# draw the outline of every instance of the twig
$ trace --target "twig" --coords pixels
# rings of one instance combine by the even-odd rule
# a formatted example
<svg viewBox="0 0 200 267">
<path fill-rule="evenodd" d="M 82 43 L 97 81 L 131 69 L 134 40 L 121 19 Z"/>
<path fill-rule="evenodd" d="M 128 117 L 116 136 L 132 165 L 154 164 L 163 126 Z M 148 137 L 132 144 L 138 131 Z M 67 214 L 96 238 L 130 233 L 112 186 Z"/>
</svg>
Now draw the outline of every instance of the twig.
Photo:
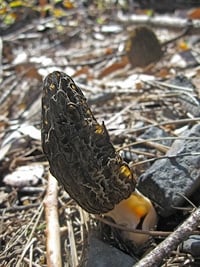
<svg viewBox="0 0 200 267">
<path fill-rule="evenodd" d="M 120 225 L 110 221 L 104 218 L 103 218 L 96 214 L 95 217 L 98 220 L 106 224 L 112 226 L 110 227 L 114 227 L 123 231 L 125 231 L 141 234 L 147 235 L 146 234 L 153 236 L 160 237 L 168 236 L 173 232 L 161 231 L 145 230 L 136 229 L 124 226 L 125 225 Z"/>
<path fill-rule="evenodd" d="M 37 226 L 41 217 L 43 213 L 43 208 L 42 206 L 38 213 L 36 219 L 36 220 L 29 235 L 28 239 L 22 253 L 21 254 L 20 258 L 17 263 L 16 267 L 20 267 L 21 265 L 21 263 L 23 259 L 26 254 L 26 253 L 32 244 L 36 241 L 37 241 L 37 238 L 33 237 L 34 234 Z"/>
<path fill-rule="evenodd" d="M 32 262 L 31 261 L 31 266 L 34 267 L 40 267 L 42 266 L 36 263 Z M 28 264 L 29 264 L 30 267 L 30 260 L 28 258 L 24 257 L 24 262 Z"/>
<path fill-rule="evenodd" d="M 38 203 L 32 203 L 34 204 L 29 204 L 25 206 L 23 205 L 20 206 L 14 205 L 11 207 L 4 209 L 0 209 L 0 212 L 4 212 L 3 211 L 6 213 L 8 212 L 12 212 L 16 213 L 17 211 L 21 211 L 31 209 L 37 208 L 39 205 Z"/>
<path fill-rule="evenodd" d="M 8 254 L 9 250 L 10 252 L 13 247 L 14 249 L 14 247 L 21 238 L 25 235 L 27 236 L 27 232 L 31 226 L 34 222 L 34 220 L 39 221 L 36 219 L 40 218 L 41 215 L 43 211 L 43 203 L 40 203 L 42 204 L 38 207 L 38 211 L 34 215 L 28 224 L 28 225 L 25 226 L 25 225 L 19 229 L 17 231 L 14 235 L 15 236 L 11 237 L 4 250 L 0 255 L 0 257 L 7 253 Z M 33 230 L 32 230 L 27 243 L 30 242 L 30 241 L 32 237 L 32 233 L 34 232 L 35 226 Z"/>
<path fill-rule="evenodd" d="M 112 123 L 114 121 L 120 116 L 127 111 L 136 104 L 134 103 L 129 104 L 128 106 L 126 106 L 120 111 L 113 116 L 108 120 L 105 121 L 105 124 L 108 125 Z"/>
<path fill-rule="evenodd" d="M 166 153 L 168 151 L 169 147 L 166 146 L 161 144 L 155 143 L 154 142 L 154 141 L 171 140 L 193 140 L 191 141 L 198 140 L 196 141 L 200 140 L 200 137 L 187 137 L 179 136 L 181 137 L 176 136 L 178 137 L 161 137 L 157 138 L 141 139 L 138 138 L 137 141 L 126 144 L 118 148 L 117 151 L 118 152 L 127 148 L 129 148 L 133 146 L 142 145 L 140 144 L 149 145 L 147 146 L 155 148 L 164 153 Z"/>
<path fill-rule="evenodd" d="M 49 173 L 48 178 L 48 182 L 47 193 L 46 195 L 44 205 L 45 203 L 45 213 L 47 225 L 47 230 L 46 228 L 47 235 L 47 239 L 46 243 L 47 249 L 47 263 L 48 267 L 61 267 L 62 265 L 61 253 L 60 238 L 60 232 L 58 219 L 58 215 L 57 204 L 58 206 L 57 197 L 57 182 L 55 178 Z"/>
<path fill-rule="evenodd" d="M 146 82 L 152 85 L 156 85 L 157 84 L 170 89 L 172 88 L 175 89 L 182 91 L 191 92 L 191 94 L 194 90 L 193 88 L 189 87 L 179 86 L 177 85 L 164 82 L 156 81 L 154 83 L 150 81 L 151 82 Z"/>
<path fill-rule="evenodd" d="M 191 232 L 195 230 L 196 228 L 200 223 L 200 207 L 198 207 L 178 228 L 154 249 L 135 265 L 133 266 L 136 267 L 158 267 L 161 262 L 162 262 L 163 258 L 165 258 L 182 242 L 191 234 Z"/>
<path fill-rule="evenodd" d="M 190 152 L 186 153 L 183 153 L 175 155 L 170 155 L 162 156 L 158 157 L 145 160 L 134 163 L 132 163 L 131 162 L 130 167 L 134 167 L 140 165 L 147 164 L 145 163 L 153 162 L 158 160 L 167 159 L 171 159 L 176 158 L 176 159 L 180 157 L 195 156 L 200 155 L 200 153 L 198 152 Z"/>
<path fill-rule="evenodd" d="M 140 15 L 140 16 L 133 14 L 130 16 L 126 16 L 121 13 L 118 14 L 118 19 L 123 22 L 131 23 L 135 25 L 139 24 L 139 25 L 143 24 L 147 24 L 148 26 L 163 27 L 167 27 L 173 29 L 180 29 L 190 27 L 190 34 L 192 34 L 199 33 L 200 29 L 200 24 L 199 20 L 190 21 L 186 18 L 180 18 L 169 16 L 161 16 L 157 15 L 152 17 L 145 15 Z"/>
<path fill-rule="evenodd" d="M 76 240 L 73 226 L 72 221 L 73 220 L 69 217 L 67 220 L 68 234 L 70 246 L 71 264 L 72 267 L 74 267 L 78 266 L 78 261 L 77 250 L 76 243 L 75 239 Z M 66 211 L 68 214 L 68 216 L 70 213 L 70 209 L 66 209 Z"/>
<path fill-rule="evenodd" d="M 131 134 L 139 132 L 142 132 L 152 127 L 153 126 L 159 126 L 157 127 L 168 125 L 174 125 L 185 124 L 197 122 L 200 122 L 200 117 L 195 117 L 197 118 L 189 118 L 174 120 L 170 120 L 158 123 L 153 123 L 153 124 L 142 127 L 135 129 L 131 128 L 126 130 L 126 134 Z M 118 135 L 125 132 L 124 129 L 110 131 L 112 130 L 108 128 L 110 127 L 107 127 L 109 132 L 112 132 L 112 134 Z M 105 124 L 106 126 L 106 123 Z"/>
<path fill-rule="evenodd" d="M 26 253 L 30 248 L 33 244 L 33 243 L 37 241 L 37 238 L 32 238 L 32 240 L 28 240 L 28 241 L 24 249 L 18 262 L 17 263 L 16 267 L 20 267 L 23 259 Z"/>
<path fill-rule="evenodd" d="M 2 65 L 3 51 L 3 41 L 1 37 L 0 38 L 0 82 L 2 82 L 3 72 Z"/>
</svg>

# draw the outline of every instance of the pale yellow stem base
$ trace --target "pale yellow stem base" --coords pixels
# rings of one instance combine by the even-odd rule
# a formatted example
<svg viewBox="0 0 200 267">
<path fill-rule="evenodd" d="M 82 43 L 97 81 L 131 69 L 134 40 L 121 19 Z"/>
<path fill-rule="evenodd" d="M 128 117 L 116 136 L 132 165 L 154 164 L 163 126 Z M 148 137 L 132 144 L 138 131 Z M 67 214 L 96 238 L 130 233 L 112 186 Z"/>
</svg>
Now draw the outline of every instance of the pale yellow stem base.
<svg viewBox="0 0 200 267">
<path fill-rule="evenodd" d="M 138 190 L 135 190 L 128 199 L 123 200 L 118 204 L 116 205 L 114 209 L 104 215 L 109 216 L 118 224 L 125 226 L 129 228 L 143 230 L 151 230 L 155 229 L 157 222 L 157 215 L 155 210 L 150 200 L 139 192 Z M 142 245 L 149 239 L 149 235 L 145 234 L 141 234 L 125 231 L 123 231 L 123 238 L 133 241 L 135 245 Z"/>
</svg>

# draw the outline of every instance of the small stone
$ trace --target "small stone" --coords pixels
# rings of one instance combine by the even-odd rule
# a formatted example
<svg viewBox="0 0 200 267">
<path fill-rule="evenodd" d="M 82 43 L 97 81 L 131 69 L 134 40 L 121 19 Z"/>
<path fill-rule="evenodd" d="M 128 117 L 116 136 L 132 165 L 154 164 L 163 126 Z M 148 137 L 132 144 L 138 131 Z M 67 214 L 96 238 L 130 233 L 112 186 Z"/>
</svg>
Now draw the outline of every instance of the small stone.
<svg viewBox="0 0 200 267">
<path fill-rule="evenodd" d="M 200 99 L 194 96 L 195 90 L 197 95 L 198 94 L 197 90 L 193 84 L 190 79 L 189 79 L 185 76 L 181 74 L 179 75 L 178 75 L 174 78 L 170 80 L 169 79 L 169 84 L 170 84 L 172 88 L 178 92 L 180 92 L 180 96 L 179 94 L 178 99 L 179 100 L 185 112 L 186 112 L 193 115 L 195 117 L 199 117 L 200 115 Z M 191 89 L 191 93 L 185 92 L 181 88 Z M 180 87 L 180 88 L 174 88 L 173 87 L 173 85 Z"/>
<path fill-rule="evenodd" d="M 195 190 L 197 192 L 200 185 L 200 144 L 199 140 L 176 140 L 172 145 L 167 154 L 168 158 L 164 159 L 157 160 L 144 174 L 140 176 L 138 183 L 138 189 L 145 195 L 150 198 L 154 202 L 159 204 L 158 210 L 161 215 L 162 216 L 166 217 L 176 212 L 176 209 L 173 207 L 178 207 L 184 205 L 184 200 L 183 196 L 188 197 L 195 194 Z M 181 137 L 200 137 L 200 125 L 195 125 L 192 129 L 188 131 Z M 181 155 L 185 153 L 189 155 Z"/>
<path fill-rule="evenodd" d="M 32 186 L 38 184 L 38 183 L 42 176 L 44 172 L 44 166 L 41 164 L 31 164 L 33 165 L 20 166 L 17 168 L 11 173 L 7 175 L 3 178 L 3 182 L 7 185 L 13 186 L 16 187 L 23 187 Z"/>
<path fill-rule="evenodd" d="M 144 133 L 137 138 L 141 139 L 147 139 L 156 138 L 160 138 L 162 139 L 164 137 L 170 137 L 170 135 L 162 129 L 158 127 L 153 126 L 149 128 L 148 128 Z M 172 140 L 167 139 L 169 140 L 164 139 L 166 140 L 160 140 L 156 141 L 156 142 L 166 146 L 171 146 L 172 142 Z"/>
<path fill-rule="evenodd" d="M 188 239 L 183 242 L 182 245 L 181 250 L 186 253 L 190 253 L 192 256 L 196 257 L 200 257 L 200 235 L 191 235 Z"/>
<path fill-rule="evenodd" d="M 104 242 L 93 235 L 89 236 L 88 244 L 89 242 L 88 247 L 86 254 L 87 255 L 84 255 L 85 260 L 84 267 L 109 267 L 113 266 L 118 267 L 131 267 L 138 261 L 114 247 Z"/>
</svg>

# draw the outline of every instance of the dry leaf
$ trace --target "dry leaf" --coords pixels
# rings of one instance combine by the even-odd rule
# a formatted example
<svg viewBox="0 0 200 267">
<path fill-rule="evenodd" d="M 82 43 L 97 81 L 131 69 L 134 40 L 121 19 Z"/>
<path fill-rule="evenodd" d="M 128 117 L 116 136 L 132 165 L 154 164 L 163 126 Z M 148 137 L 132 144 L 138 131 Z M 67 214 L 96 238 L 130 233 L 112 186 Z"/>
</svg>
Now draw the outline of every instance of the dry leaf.
<svg viewBox="0 0 200 267">
<path fill-rule="evenodd" d="M 164 78 L 168 77 L 170 73 L 170 69 L 166 67 L 161 68 L 156 74 L 156 77 Z"/>
<path fill-rule="evenodd" d="M 29 63 L 22 63 L 18 65 L 15 68 L 16 72 L 24 75 L 24 77 L 32 79 L 36 79 L 40 81 L 42 81 L 42 76 L 38 73 L 38 69 L 33 65 L 35 64 Z"/>
<path fill-rule="evenodd" d="M 200 8 L 195 8 L 197 9 L 190 10 L 188 13 L 188 18 L 193 20 L 198 19 L 200 19 Z"/>
<path fill-rule="evenodd" d="M 70 9 L 74 8 L 74 4 L 73 1 L 65 0 L 63 2 L 63 6 L 68 9 Z"/>
<path fill-rule="evenodd" d="M 128 60 L 127 57 L 123 57 L 121 60 L 121 61 L 116 62 L 109 66 L 104 69 L 99 75 L 99 77 L 100 79 L 118 70 L 123 68 L 128 64 Z"/>
<path fill-rule="evenodd" d="M 87 66 L 85 66 L 81 68 L 76 71 L 73 75 L 73 77 L 76 77 L 81 75 L 84 74 L 87 76 L 89 75 L 89 67 Z"/>
</svg>

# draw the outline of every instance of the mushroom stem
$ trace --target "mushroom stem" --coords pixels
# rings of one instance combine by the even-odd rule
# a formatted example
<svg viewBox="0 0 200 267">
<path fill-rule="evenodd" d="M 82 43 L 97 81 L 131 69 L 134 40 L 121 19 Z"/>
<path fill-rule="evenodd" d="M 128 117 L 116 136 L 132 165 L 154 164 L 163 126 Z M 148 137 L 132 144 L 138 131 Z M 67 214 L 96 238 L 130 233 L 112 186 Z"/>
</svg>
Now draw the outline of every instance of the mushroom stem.
<svg viewBox="0 0 200 267">
<path fill-rule="evenodd" d="M 156 227 L 157 221 L 157 215 L 155 210 L 150 200 L 141 193 L 136 189 L 131 195 L 128 199 L 123 200 L 118 204 L 114 207 L 115 208 L 104 215 L 111 217 L 117 224 L 127 226 L 125 227 L 141 230 L 152 230 Z M 124 238 L 132 241 L 136 245 L 142 245 L 148 240 L 149 236 L 145 234 L 141 234 L 125 231 L 122 234 Z"/>
</svg>

